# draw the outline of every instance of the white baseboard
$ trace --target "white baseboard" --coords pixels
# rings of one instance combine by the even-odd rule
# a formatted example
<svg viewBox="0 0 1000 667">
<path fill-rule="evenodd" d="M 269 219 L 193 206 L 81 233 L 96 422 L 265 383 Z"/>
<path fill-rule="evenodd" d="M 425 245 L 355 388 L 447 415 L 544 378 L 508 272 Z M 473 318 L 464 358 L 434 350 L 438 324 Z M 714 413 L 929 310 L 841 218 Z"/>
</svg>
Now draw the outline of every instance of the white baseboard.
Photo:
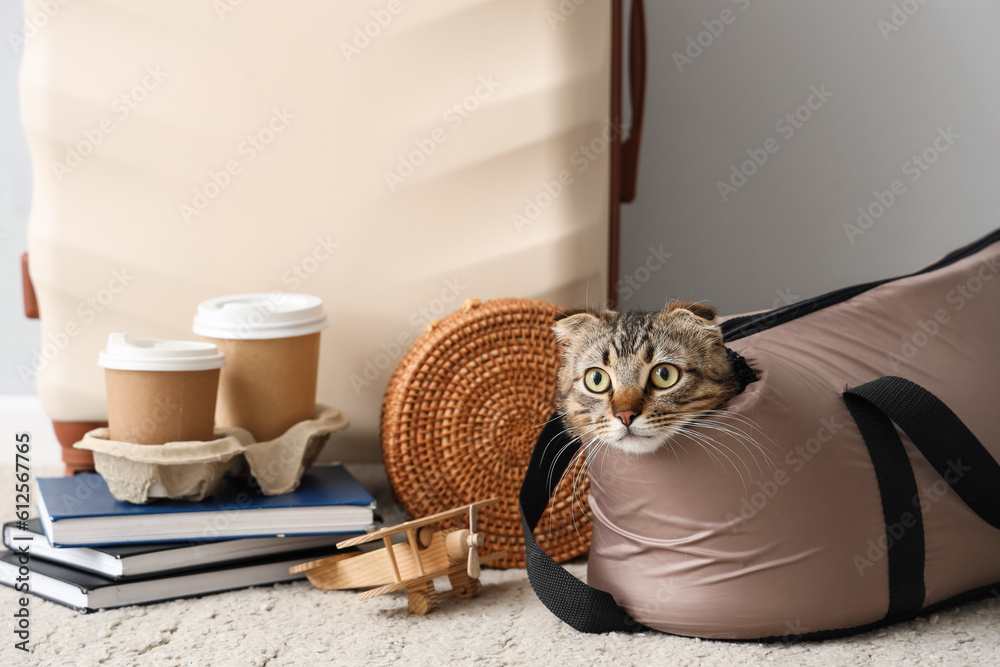
<svg viewBox="0 0 1000 667">
<path fill-rule="evenodd" d="M 8 460 L 0 460 L 1 466 L 14 466 L 14 456 L 13 439 L 15 433 L 29 432 L 31 436 L 30 456 L 32 467 L 47 465 L 62 465 L 61 447 L 56 437 L 50 420 L 44 412 L 37 395 L 0 395 L 0 436 L 4 444 L 0 451 L 5 452 Z"/>
</svg>

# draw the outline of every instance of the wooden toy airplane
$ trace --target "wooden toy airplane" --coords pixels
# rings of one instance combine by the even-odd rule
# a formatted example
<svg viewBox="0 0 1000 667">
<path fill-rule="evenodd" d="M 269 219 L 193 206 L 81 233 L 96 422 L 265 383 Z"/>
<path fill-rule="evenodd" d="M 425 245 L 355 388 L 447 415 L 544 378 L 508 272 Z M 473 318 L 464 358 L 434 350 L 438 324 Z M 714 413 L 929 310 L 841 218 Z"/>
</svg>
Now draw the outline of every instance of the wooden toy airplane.
<svg viewBox="0 0 1000 667">
<path fill-rule="evenodd" d="M 337 548 L 346 548 L 381 539 L 385 548 L 362 553 L 341 554 L 291 567 L 291 573 L 305 572 L 311 583 L 320 589 L 346 589 L 376 587 L 359 594 L 359 599 L 363 600 L 406 588 L 409 594 L 408 607 L 411 612 L 422 615 L 434 609 L 440 600 L 447 597 L 470 598 L 481 594 L 480 565 L 504 558 L 507 552 L 498 552 L 480 557 L 477 549 L 484 544 L 484 536 L 476 531 L 476 513 L 478 509 L 498 502 L 500 498 L 491 498 L 395 526 L 384 528 L 369 534 L 340 542 Z M 438 528 L 434 525 L 468 512 L 469 529 Z M 439 592 L 435 590 L 433 580 L 446 575 L 451 583 L 451 590 Z M 392 544 L 391 536 L 406 532 L 406 542 Z"/>
</svg>

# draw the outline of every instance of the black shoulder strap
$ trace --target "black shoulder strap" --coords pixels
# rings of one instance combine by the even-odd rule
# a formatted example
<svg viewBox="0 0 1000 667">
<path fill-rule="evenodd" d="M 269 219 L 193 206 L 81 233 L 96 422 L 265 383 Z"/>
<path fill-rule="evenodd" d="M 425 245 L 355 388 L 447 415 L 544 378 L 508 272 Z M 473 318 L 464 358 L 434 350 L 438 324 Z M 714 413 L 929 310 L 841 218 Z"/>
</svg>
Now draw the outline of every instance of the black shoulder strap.
<svg viewBox="0 0 1000 667">
<path fill-rule="evenodd" d="M 554 414 L 537 440 L 519 495 L 520 507 L 526 552 L 526 565 L 530 583 L 539 598 L 552 613 L 578 631 L 590 633 L 619 632 L 632 632 L 648 629 L 635 621 L 618 605 L 610 594 L 587 585 L 571 574 L 544 552 L 534 538 L 533 531 L 546 508 L 552 491 L 549 480 L 556 484 L 577 452 L 580 444 L 563 433 L 564 427 L 558 414 Z"/>
<path fill-rule="evenodd" d="M 965 504 L 989 524 L 1000 529 L 1000 466 L 964 423 L 941 401 L 929 391 L 904 378 L 886 376 L 844 392 L 843 398 L 863 437 L 873 462 L 882 502 L 885 525 L 890 589 L 890 601 L 886 620 L 905 617 L 920 609 L 925 596 L 924 577 L 924 537 L 921 504 L 915 479 L 905 448 L 894 426 L 893 421 L 907 434 L 916 447 Z"/>
<path fill-rule="evenodd" d="M 990 453 L 954 412 L 944 403 L 930 392 L 915 383 L 900 377 L 886 376 L 844 392 L 848 407 L 869 404 L 871 408 L 860 408 L 865 412 L 875 408 L 901 427 L 917 448 L 966 505 L 990 525 L 1000 529 L 1000 466 Z"/>
</svg>

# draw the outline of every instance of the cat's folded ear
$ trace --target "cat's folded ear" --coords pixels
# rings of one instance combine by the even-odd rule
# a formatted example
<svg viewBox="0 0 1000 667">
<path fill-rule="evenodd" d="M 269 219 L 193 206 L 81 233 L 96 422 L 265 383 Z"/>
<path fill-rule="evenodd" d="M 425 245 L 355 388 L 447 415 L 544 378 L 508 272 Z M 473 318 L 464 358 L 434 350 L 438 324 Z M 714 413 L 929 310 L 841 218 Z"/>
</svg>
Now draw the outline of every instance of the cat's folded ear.
<svg viewBox="0 0 1000 667">
<path fill-rule="evenodd" d="M 674 300 L 667 305 L 663 314 L 670 314 L 681 310 L 686 311 L 692 315 L 714 325 L 717 314 L 715 309 L 709 306 L 695 302 L 685 302 Z"/>
<path fill-rule="evenodd" d="M 557 320 L 553 326 L 553 330 L 558 341 L 562 343 L 566 343 L 585 332 L 599 322 L 598 318 L 590 312 L 579 310 L 568 311 L 557 316 Z"/>
<path fill-rule="evenodd" d="M 678 317 L 683 317 L 688 323 L 714 335 L 721 339 L 721 331 L 716 323 L 717 314 L 714 308 L 695 302 L 684 302 L 675 300 L 670 302 L 662 312 L 661 316 L 666 317 L 673 321 Z"/>
</svg>

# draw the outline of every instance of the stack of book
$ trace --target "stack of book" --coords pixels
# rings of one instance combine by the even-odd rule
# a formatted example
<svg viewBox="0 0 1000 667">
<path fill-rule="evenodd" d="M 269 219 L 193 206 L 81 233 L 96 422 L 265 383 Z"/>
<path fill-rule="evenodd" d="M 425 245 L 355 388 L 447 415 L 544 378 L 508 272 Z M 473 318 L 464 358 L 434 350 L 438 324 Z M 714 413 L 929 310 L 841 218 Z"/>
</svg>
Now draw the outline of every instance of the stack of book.
<svg viewBox="0 0 1000 667">
<path fill-rule="evenodd" d="M 38 519 L 6 523 L 3 530 L 4 552 L 0 553 L 0 583 L 85 612 L 93 610 L 162 601 L 303 578 L 304 574 L 289 574 L 290 566 L 338 553 L 336 543 L 372 529 L 376 501 L 342 466 L 321 466 L 307 471 L 295 493 L 268 497 L 243 482 L 227 478 L 211 498 L 198 503 L 168 500 L 142 506 L 116 501 L 99 474 L 39 479 Z"/>
</svg>

